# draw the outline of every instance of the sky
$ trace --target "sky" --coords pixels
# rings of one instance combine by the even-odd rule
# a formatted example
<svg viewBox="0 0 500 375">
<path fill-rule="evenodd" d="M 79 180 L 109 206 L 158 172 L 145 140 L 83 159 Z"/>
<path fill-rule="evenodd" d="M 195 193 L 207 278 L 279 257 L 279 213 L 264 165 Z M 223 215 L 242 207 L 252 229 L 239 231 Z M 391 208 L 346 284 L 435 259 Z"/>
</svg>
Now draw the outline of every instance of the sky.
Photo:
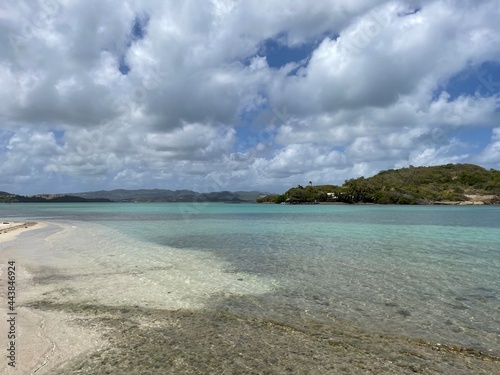
<svg viewBox="0 0 500 375">
<path fill-rule="evenodd" d="M 203 192 L 227 190 L 255 190 L 279 193 L 299 184 L 342 184 L 346 179 L 373 175 L 384 169 L 454 163 L 471 163 L 500 170 L 500 1 L 407 0 L 403 1 L 358 0 L 344 1 L 248 0 L 3 0 L 0 6 L 0 191 L 22 194 L 61 193 L 97 190 L 152 188 L 187 189 Z"/>
</svg>

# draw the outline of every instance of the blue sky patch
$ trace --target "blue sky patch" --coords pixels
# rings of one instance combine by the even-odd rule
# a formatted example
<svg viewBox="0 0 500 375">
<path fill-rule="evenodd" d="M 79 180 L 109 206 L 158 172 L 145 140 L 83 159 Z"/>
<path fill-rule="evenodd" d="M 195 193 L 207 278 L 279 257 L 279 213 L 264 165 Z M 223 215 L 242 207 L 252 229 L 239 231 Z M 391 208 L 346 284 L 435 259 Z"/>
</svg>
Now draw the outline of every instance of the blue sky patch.
<svg viewBox="0 0 500 375">
<path fill-rule="evenodd" d="M 438 97 L 443 90 L 448 92 L 451 95 L 450 100 L 454 100 L 461 95 L 473 96 L 477 94 L 484 97 L 500 94 L 500 64 L 493 62 L 486 62 L 477 67 L 469 67 L 454 76 L 443 86 L 439 87 L 434 96 Z"/>
<path fill-rule="evenodd" d="M 470 128 L 457 130 L 453 135 L 462 142 L 466 143 L 468 147 L 469 152 L 477 152 L 481 150 L 488 145 L 491 141 L 491 128 L 481 128 Z"/>
<path fill-rule="evenodd" d="M 131 35 L 132 33 L 132 38 L 134 41 L 143 39 L 146 33 L 147 28 L 149 21 L 149 16 L 145 15 L 147 16 L 141 17 L 143 18 L 136 17 L 133 24 Z"/>
<path fill-rule="evenodd" d="M 301 61 L 310 57 L 317 45 L 315 42 L 305 44 L 295 47 L 288 47 L 284 41 L 287 38 L 283 35 L 278 35 L 277 37 L 265 40 L 262 45 L 259 55 L 265 55 L 269 66 L 273 68 L 279 68 L 289 63 L 296 63 Z"/>
<path fill-rule="evenodd" d="M 61 130 L 56 130 L 52 131 L 54 135 L 56 142 L 59 146 L 63 146 L 64 144 L 64 138 L 65 132 Z"/>
<path fill-rule="evenodd" d="M 238 126 L 235 127 L 237 140 L 236 147 L 236 151 L 243 152 L 256 146 L 260 143 L 268 145 L 273 144 L 277 129 L 264 126 Z"/>
<path fill-rule="evenodd" d="M 126 44 L 126 48 L 122 55 L 119 58 L 118 62 L 119 64 L 118 68 L 122 75 L 127 75 L 131 69 L 128 65 L 125 58 L 128 50 L 132 45 L 135 42 L 144 38 L 146 34 L 148 24 L 150 19 L 148 15 L 141 17 L 137 16 L 134 20 L 129 37 Z"/>
<path fill-rule="evenodd" d="M 129 66 L 127 64 L 125 60 L 125 56 L 123 54 L 119 59 L 119 71 L 120 71 L 122 75 L 127 75 L 130 70 L 131 70 Z"/>
</svg>

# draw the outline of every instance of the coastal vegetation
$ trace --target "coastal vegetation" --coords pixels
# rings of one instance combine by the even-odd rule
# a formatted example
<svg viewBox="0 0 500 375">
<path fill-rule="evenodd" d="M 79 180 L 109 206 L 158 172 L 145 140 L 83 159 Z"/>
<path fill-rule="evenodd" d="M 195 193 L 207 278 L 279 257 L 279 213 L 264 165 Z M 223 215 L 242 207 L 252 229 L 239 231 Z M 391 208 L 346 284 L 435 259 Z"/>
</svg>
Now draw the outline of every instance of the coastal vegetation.
<svg viewBox="0 0 500 375">
<path fill-rule="evenodd" d="M 332 185 L 319 185 L 297 186 L 280 195 L 270 195 L 257 199 L 257 203 L 280 203 L 301 204 L 325 202 L 390 204 L 433 204 L 474 203 L 476 199 L 484 204 L 500 204 L 500 171 L 492 169 L 488 170 L 479 166 L 470 164 L 448 164 L 439 166 L 425 167 L 417 167 L 409 166 L 408 168 L 385 170 L 368 179 L 363 177 L 347 180 L 342 186 Z"/>
</svg>

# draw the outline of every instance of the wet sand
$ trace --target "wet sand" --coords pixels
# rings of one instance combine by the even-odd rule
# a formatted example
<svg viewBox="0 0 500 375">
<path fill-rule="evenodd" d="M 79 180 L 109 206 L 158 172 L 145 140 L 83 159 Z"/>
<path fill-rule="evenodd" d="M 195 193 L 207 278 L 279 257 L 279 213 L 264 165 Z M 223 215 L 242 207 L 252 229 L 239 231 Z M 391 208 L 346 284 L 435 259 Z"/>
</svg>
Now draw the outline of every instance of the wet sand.
<svg viewBox="0 0 500 375">
<path fill-rule="evenodd" d="M 135 283 L 142 283 L 147 275 L 140 276 L 103 271 L 107 268 L 98 268 L 85 257 L 69 250 L 66 254 L 52 253 L 51 247 L 39 245 L 45 235 L 57 233 L 58 229 L 50 227 L 40 229 L 38 236 L 14 237 L 0 248 L 1 279 L 5 280 L 7 261 L 16 261 L 17 309 L 18 316 L 17 361 L 16 371 L 1 362 L 0 373 L 41 374 L 299 374 L 500 374 L 500 359 L 472 349 L 365 331 L 351 322 L 331 316 L 319 318 L 289 306 L 277 306 L 265 295 L 247 295 L 219 292 L 209 293 L 202 308 L 179 307 L 166 291 L 164 303 L 153 306 L 139 299 Z M 120 287 L 120 299 L 103 299 L 98 295 L 89 294 L 89 290 L 106 289 L 107 293 Z M 0 316 L 6 316 L 5 290 L 1 290 Z M 6 325 L 3 317 L 0 333 L 6 343 Z"/>
</svg>

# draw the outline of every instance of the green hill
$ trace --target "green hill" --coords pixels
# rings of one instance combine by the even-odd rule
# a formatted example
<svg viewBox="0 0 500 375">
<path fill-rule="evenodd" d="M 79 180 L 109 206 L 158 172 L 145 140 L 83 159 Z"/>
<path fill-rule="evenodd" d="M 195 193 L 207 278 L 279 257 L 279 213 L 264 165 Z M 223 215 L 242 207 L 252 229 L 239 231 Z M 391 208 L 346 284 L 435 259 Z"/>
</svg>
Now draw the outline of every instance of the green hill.
<svg viewBox="0 0 500 375">
<path fill-rule="evenodd" d="M 448 164 L 443 166 L 425 167 L 413 167 L 383 171 L 372 177 L 368 178 L 363 177 L 347 180 L 342 186 L 328 185 L 297 187 L 291 189 L 282 195 L 268 196 L 257 201 L 261 203 L 268 202 L 279 203 L 286 202 L 290 203 L 333 202 L 357 203 L 396 204 L 440 204 L 465 202 L 483 204 L 500 204 L 500 170 L 487 170 L 479 166 L 470 164 Z"/>
</svg>

